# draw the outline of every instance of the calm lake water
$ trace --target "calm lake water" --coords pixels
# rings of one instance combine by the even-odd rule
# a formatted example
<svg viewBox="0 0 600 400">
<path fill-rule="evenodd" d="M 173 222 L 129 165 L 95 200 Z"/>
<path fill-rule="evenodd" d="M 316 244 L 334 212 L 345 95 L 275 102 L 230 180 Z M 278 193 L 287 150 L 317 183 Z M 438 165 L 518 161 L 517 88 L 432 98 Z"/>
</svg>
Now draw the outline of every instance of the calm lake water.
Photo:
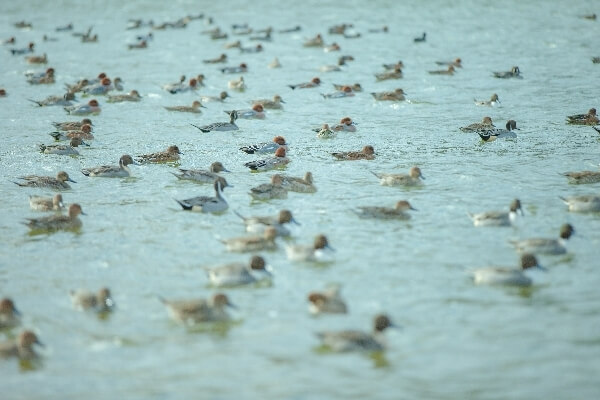
<svg viewBox="0 0 600 400">
<path fill-rule="evenodd" d="M 34 329 L 45 344 L 42 363 L 30 371 L 13 360 L 0 362 L 3 399 L 105 399 L 110 396 L 126 399 L 333 399 L 460 399 L 599 398 L 600 370 L 600 216 L 568 213 L 559 196 L 598 194 L 599 185 L 569 185 L 562 172 L 598 169 L 600 136 L 589 127 L 565 125 L 565 116 L 600 106 L 598 87 L 600 67 L 589 60 L 598 55 L 599 22 L 581 18 L 594 12 L 591 1 L 509 2 L 478 1 L 352 2 L 275 2 L 7 1 L 0 3 L 0 39 L 16 36 L 18 48 L 34 40 L 37 54 L 46 53 L 57 74 L 55 85 L 29 86 L 22 74 L 32 67 L 2 46 L 0 84 L 10 95 L 0 100 L 1 137 L 0 295 L 12 297 L 23 315 L 23 327 Z M 277 251 L 263 254 L 274 273 L 273 287 L 226 290 L 238 310 L 231 312 L 236 322 L 226 329 L 187 329 L 170 321 L 157 295 L 176 298 L 211 296 L 202 266 L 248 259 L 248 255 L 226 253 L 218 239 L 245 235 L 242 223 L 233 211 L 246 215 L 268 215 L 289 208 L 300 223 L 290 241 L 309 244 L 317 233 L 325 233 L 336 250 L 335 261 L 323 267 L 287 261 L 281 240 Z M 102 113 L 94 119 L 96 139 L 76 158 L 39 154 L 37 145 L 50 142 L 51 121 L 71 120 L 60 107 L 38 107 L 26 100 L 62 94 L 64 84 L 101 73 L 122 77 L 126 91 L 136 89 L 144 96 L 140 103 L 108 104 L 101 96 Z M 183 212 L 172 199 L 212 194 L 211 186 L 176 180 L 169 165 L 134 166 L 130 179 L 90 179 L 78 172 L 83 167 L 116 163 L 122 154 L 136 155 L 162 150 L 173 143 L 181 148 L 180 168 L 204 168 L 218 160 L 227 166 L 229 212 L 219 216 Z M 565 221 L 577 229 L 566 256 L 539 258 L 549 270 L 530 290 L 473 286 L 468 271 L 484 265 L 516 265 L 519 258 L 507 240 L 537 236 L 554 238 Z M 26 174 L 54 175 L 63 169 L 78 183 L 62 195 L 67 203 L 79 202 L 85 212 L 81 232 L 30 236 L 23 219 L 41 215 L 29 209 L 27 195 L 51 193 L 18 187 L 9 181 Z M 312 195 L 290 193 L 289 199 L 252 203 L 248 190 L 267 181 L 272 173 L 250 173 L 242 164 L 256 158 L 237 150 L 240 146 L 270 139 L 282 134 L 290 143 L 288 174 L 298 176 L 312 170 L 318 192 Z M 371 329 L 372 317 L 384 311 L 402 328 L 386 332 L 388 348 L 383 356 L 321 353 L 315 332 L 327 329 Z M 227 52 L 230 66 L 247 62 L 246 89 L 221 104 L 209 103 L 201 115 L 166 112 L 162 106 L 191 104 L 199 95 L 218 95 L 236 75 L 221 75 L 220 66 L 200 62 Z M 240 131 L 203 133 L 189 125 L 227 120 L 223 110 L 248 107 L 250 99 L 270 97 L 279 93 L 286 102 L 284 111 L 268 111 L 265 121 L 239 120 Z M 118 309 L 106 319 L 73 310 L 67 293 L 74 288 L 94 289 L 110 286 Z M 240 54 L 237 49 L 223 50 L 224 43 L 240 39 L 245 47 L 257 44 L 232 33 L 231 24 L 247 22 L 256 29 L 272 26 L 276 30 L 302 25 L 301 32 L 274 35 L 261 54 Z M 149 29 L 126 30 L 127 18 L 153 19 L 156 24 L 201 13 L 214 18 L 214 25 L 196 19 L 185 29 L 156 30 L 147 50 L 129 51 L 126 46 Z M 351 312 L 342 316 L 311 317 L 307 310 L 307 292 L 340 283 Z M 512 198 L 521 198 L 526 214 L 517 228 L 474 228 L 466 213 L 507 208 Z M 457 130 L 488 115 L 501 127 L 508 118 L 518 122 L 518 139 L 484 143 L 475 135 Z M 417 209 L 409 222 L 359 219 L 352 210 L 361 205 L 391 206 L 405 198 Z M 371 172 L 404 172 L 418 164 L 426 177 L 425 186 L 411 190 L 381 186 Z M 349 115 L 358 123 L 358 133 L 341 133 L 333 140 L 318 140 L 311 128 Z M 160 85 L 200 73 L 206 76 L 206 86 L 197 93 L 170 95 Z M 335 162 L 330 152 L 360 149 L 370 143 L 378 153 L 374 161 Z M 360 83 L 366 90 L 349 99 L 325 100 L 319 94 L 333 91 L 332 83 Z M 92 26 L 100 41 L 84 44 L 67 33 L 54 32 L 54 27 L 71 22 L 79 32 Z M 428 75 L 437 60 L 450 60 L 461 56 L 464 67 L 453 76 Z M 401 59 L 405 66 L 402 80 L 376 82 L 373 74 Z M 409 102 L 375 102 L 369 93 L 403 87 Z M 326 43 L 339 42 L 341 53 L 301 47 L 303 40 L 321 33 Z M 329 25 L 352 22 L 359 39 L 326 34 Z M 320 73 L 318 67 L 336 62 L 343 53 L 356 58 L 342 72 Z M 307 81 L 316 75 L 324 82 L 319 88 L 293 91 L 285 85 Z M 524 79 L 499 80 L 491 72 L 508 70 L 518 64 Z M 496 108 L 476 107 L 472 99 L 486 99 L 497 92 L 502 104 Z M 230 34 L 227 40 L 213 40 L 199 32 L 218 26 Z M 12 25 L 24 19 L 33 23 L 33 29 L 19 30 Z M 276 55 L 283 68 L 266 68 Z M 367 32 L 388 24 L 388 34 Z M 412 43 L 425 30 L 427 42 Z M 42 42 L 43 34 L 59 39 L 55 42 Z M 19 330 L 0 334 L 4 340 Z"/>
</svg>

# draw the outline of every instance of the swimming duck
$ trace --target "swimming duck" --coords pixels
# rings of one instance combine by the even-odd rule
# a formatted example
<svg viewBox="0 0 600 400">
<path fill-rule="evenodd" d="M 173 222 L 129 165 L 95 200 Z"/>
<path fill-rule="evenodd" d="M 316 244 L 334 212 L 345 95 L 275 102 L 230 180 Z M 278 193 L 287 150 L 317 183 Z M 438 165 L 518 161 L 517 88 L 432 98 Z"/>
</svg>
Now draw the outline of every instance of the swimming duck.
<svg viewBox="0 0 600 400">
<path fill-rule="evenodd" d="M 565 246 L 567 240 L 576 232 L 571 224 L 565 224 L 561 226 L 559 238 L 555 239 L 538 238 L 515 241 L 509 241 L 515 247 L 518 252 L 523 253 L 558 255 L 568 252 Z"/>
<path fill-rule="evenodd" d="M 64 208 L 63 199 L 61 194 L 57 194 L 52 197 L 33 196 L 29 196 L 30 206 L 31 209 L 39 211 L 59 211 Z"/>
<path fill-rule="evenodd" d="M 491 211 L 474 214 L 467 213 L 473 222 L 474 226 L 509 226 L 514 222 L 519 213 L 522 215 L 524 214 L 522 209 L 520 199 L 514 199 L 510 205 L 509 211 Z"/>
<path fill-rule="evenodd" d="M 373 160 L 375 157 L 375 152 L 373 146 L 367 145 L 360 151 L 341 152 L 331 153 L 333 156 L 339 160 Z"/>
<path fill-rule="evenodd" d="M 386 186 L 418 186 L 423 184 L 422 179 L 425 179 L 422 174 L 420 168 L 416 166 L 410 167 L 409 174 L 399 174 L 377 173 L 372 172 L 376 177 L 380 179 L 380 184 Z"/>
<path fill-rule="evenodd" d="M 195 181 L 201 183 L 213 183 L 216 179 L 220 177 L 219 172 L 231 172 L 225 168 L 221 162 L 213 162 L 208 170 L 186 169 L 179 169 L 179 173 L 173 173 L 178 179 L 185 180 L 190 180 Z"/>
<path fill-rule="evenodd" d="M 181 153 L 177 145 L 173 145 L 168 147 L 165 151 L 148 154 L 137 156 L 138 162 L 143 163 L 165 163 L 179 161 Z"/>
<path fill-rule="evenodd" d="M 254 284 L 258 282 L 272 280 L 272 274 L 266 268 L 266 263 L 263 257 L 254 254 L 248 263 L 231 263 L 208 268 L 204 268 L 212 286 L 219 287 L 233 287 Z"/>
<path fill-rule="evenodd" d="M 45 176 L 30 175 L 22 177 L 17 177 L 27 182 L 13 182 L 22 187 L 28 187 L 49 188 L 55 190 L 66 190 L 71 189 L 70 185 L 66 183 L 67 181 L 77 183 L 71 179 L 67 173 L 63 171 L 61 171 L 57 174 L 56 178 Z"/>
<path fill-rule="evenodd" d="M 408 201 L 403 200 L 397 202 L 394 208 L 375 206 L 366 206 L 358 207 L 358 211 L 355 212 L 362 218 L 390 219 L 399 219 L 406 220 L 411 218 L 410 214 L 406 213 L 406 211 L 411 210 L 417 210 L 412 207 Z"/>
<path fill-rule="evenodd" d="M 80 228 L 82 224 L 79 218 L 78 219 L 79 214 L 86 215 L 79 204 L 71 204 L 68 211 L 68 216 L 58 214 L 44 217 L 27 219 L 26 225 L 28 225 L 30 229 L 35 230 L 53 231 L 60 230 L 75 230 Z"/>
<path fill-rule="evenodd" d="M 174 321 L 189 324 L 219 322 L 225 322 L 230 320 L 230 317 L 226 310 L 226 307 L 236 308 L 224 293 L 218 293 L 207 299 L 171 300 L 160 297 L 161 302 L 166 306 L 170 316 Z"/>
<path fill-rule="evenodd" d="M 394 326 L 388 316 L 380 314 L 376 316 L 374 322 L 374 333 L 368 333 L 352 330 L 318 332 L 317 335 L 324 346 L 335 352 L 363 351 L 370 352 L 379 352 L 385 350 L 385 344 L 382 336 L 383 330 Z"/>
<path fill-rule="evenodd" d="M 127 165 L 140 165 L 134 161 L 130 155 L 122 155 L 119 160 L 119 165 L 115 166 L 111 166 L 107 165 L 82 169 L 81 171 L 84 175 L 92 177 L 119 177 L 119 178 L 131 176 L 131 172 Z"/>
<path fill-rule="evenodd" d="M 527 272 L 534 269 L 545 270 L 545 268 L 541 267 L 533 254 L 526 253 L 526 254 L 521 255 L 521 263 L 519 268 L 503 267 L 487 267 L 476 269 L 473 273 L 474 284 L 503 285 L 508 285 L 525 287 L 526 286 L 531 286 L 532 282 L 531 277 L 527 276 Z"/>
<path fill-rule="evenodd" d="M 222 191 L 224 188 L 229 186 L 224 178 L 220 177 L 214 180 L 215 197 L 201 196 L 180 200 L 175 199 L 176 202 L 179 203 L 184 210 L 206 213 L 221 213 L 228 209 L 228 204 L 222 195 Z"/>
</svg>

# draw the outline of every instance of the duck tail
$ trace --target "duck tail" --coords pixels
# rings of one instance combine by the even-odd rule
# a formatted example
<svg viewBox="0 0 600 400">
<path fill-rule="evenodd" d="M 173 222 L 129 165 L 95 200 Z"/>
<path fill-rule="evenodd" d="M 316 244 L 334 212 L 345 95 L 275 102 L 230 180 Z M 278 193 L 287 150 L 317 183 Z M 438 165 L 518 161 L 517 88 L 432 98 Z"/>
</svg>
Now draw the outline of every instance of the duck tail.
<svg viewBox="0 0 600 400">
<path fill-rule="evenodd" d="M 181 201 L 176 199 L 173 199 L 185 210 L 191 210 L 192 208 L 192 206 Z"/>
<path fill-rule="evenodd" d="M 292 90 L 296 90 L 294 89 L 298 86 L 294 85 L 288 85 L 288 88 L 289 86 Z"/>
<path fill-rule="evenodd" d="M 29 101 L 36 104 L 41 107 L 43 106 L 42 102 L 31 99 L 26 99 Z"/>
</svg>

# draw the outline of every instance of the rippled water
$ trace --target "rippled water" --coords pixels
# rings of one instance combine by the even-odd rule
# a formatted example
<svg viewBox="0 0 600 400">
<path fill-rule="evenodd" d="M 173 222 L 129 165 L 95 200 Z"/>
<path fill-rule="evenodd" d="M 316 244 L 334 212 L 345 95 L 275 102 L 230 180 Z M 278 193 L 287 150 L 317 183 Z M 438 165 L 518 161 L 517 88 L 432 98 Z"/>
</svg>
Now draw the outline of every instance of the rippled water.
<svg viewBox="0 0 600 400">
<path fill-rule="evenodd" d="M 0 100 L 2 191 L 4 206 L 0 211 L 0 295 L 13 297 L 24 316 L 24 326 L 33 328 L 47 345 L 42 365 L 31 371 L 10 362 L 0 363 L 4 398 L 121 398 L 166 399 L 187 397 L 301 399 L 344 398 L 594 398 L 600 396 L 599 275 L 600 217 L 567 213 L 558 196 L 598 193 L 598 185 L 569 186 L 561 172 L 597 168 L 600 137 L 591 128 L 565 125 L 564 116 L 598 107 L 598 67 L 589 60 L 598 53 L 599 23 L 580 18 L 592 12 L 589 2 L 394 2 L 255 2 L 55 2 L 27 1 L 0 4 L 0 38 L 16 36 L 20 47 L 33 40 L 58 72 L 56 85 L 29 86 L 22 75 L 30 66 L 2 49 L 0 84 L 10 95 Z M 239 309 L 233 313 L 237 322 L 227 329 L 189 330 L 170 322 L 156 295 L 181 298 L 211 295 L 201 266 L 248 258 L 226 252 L 217 239 L 245 235 L 234 209 L 245 215 L 269 215 L 288 207 L 302 224 L 293 235 L 296 243 L 308 243 L 322 231 L 337 250 L 335 262 L 326 266 L 290 263 L 282 250 L 263 254 L 275 272 L 274 286 L 226 291 Z M 191 104 L 197 94 L 169 95 L 159 85 L 203 72 L 207 78 L 201 95 L 217 95 L 235 75 L 221 75 L 217 67 L 200 63 L 222 53 L 224 41 L 213 41 L 199 32 L 210 27 L 196 20 L 185 29 L 157 31 L 147 50 L 129 51 L 126 45 L 147 30 L 125 31 L 128 17 L 151 19 L 158 23 L 202 12 L 215 18 L 215 24 L 231 33 L 230 24 L 248 22 L 255 28 L 303 26 L 301 33 L 275 34 L 263 53 L 244 55 L 228 49 L 229 65 L 247 62 L 247 92 L 232 94 L 226 105 L 209 104 L 201 116 L 168 113 L 161 106 Z M 126 90 L 137 89 L 144 97 L 140 103 L 105 104 L 94 122 L 96 139 L 75 158 L 39 154 L 37 144 L 50 142 L 51 121 L 68 119 L 60 107 L 37 108 L 25 99 L 61 93 L 63 84 L 103 72 L 123 78 Z M 117 162 L 121 155 L 159 151 L 174 143 L 183 151 L 180 167 L 205 167 L 219 159 L 233 172 L 226 177 L 234 187 L 225 191 L 231 210 L 218 216 L 182 212 L 173 199 L 212 193 L 210 186 L 176 181 L 168 164 L 133 167 L 133 179 L 89 179 L 77 172 L 83 167 Z M 507 240 L 535 236 L 555 236 L 563 222 L 572 222 L 577 232 L 565 257 L 540 259 L 550 270 L 531 290 L 474 287 L 468 276 L 469 269 L 487 264 L 514 265 L 518 259 Z M 9 181 L 24 174 L 52 175 L 65 169 L 77 182 L 64 201 L 81 203 L 86 214 L 82 231 L 30 237 L 22 219 L 39 215 L 28 209 L 27 196 L 44 192 L 19 188 Z M 312 170 L 319 191 L 314 196 L 291 193 L 287 200 L 253 203 L 247 193 L 250 187 L 266 182 L 271 173 L 250 174 L 242 164 L 255 158 L 237 150 L 241 145 L 268 140 L 280 133 L 291 143 L 288 174 L 299 176 Z M 383 310 L 403 329 L 386 331 L 389 348 L 383 356 L 322 354 L 314 333 L 325 329 L 370 329 L 372 317 Z M 239 121 L 237 132 L 203 134 L 189 125 L 227 120 L 222 110 L 247 107 L 249 100 L 280 94 L 286 102 L 284 111 L 269 111 L 266 121 Z M 104 284 L 112 289 L 118 308 L 107 320 L 72 310 L 67 292 L 78 287 L 96 289 Z M 349 315 L 312 318 L 307 313 L 306 293 L 339 282 L 350 307 Z M 515 196 L 523 202 L 526 216 L 517 228 L 475 229 L 465 213 L 506 207 Z M 457 129 L 488 115 L 500 126 L 509 118 L 519 122 L 519 139 L 486 143 Z M 391 205 L 406 198 L 418 209 L 410 222 L 360 220 L 351 210 L 362 205 Z M 339 55 L 301 47 L 301 41 L 318 33 L 356 58 L 341 73 L 319 73 L 318 66 L 335 63 Z M 426 186 L 410 190 L 380 186 L 370 171 L 403 172 L 416 163 L 426 177 Z M 310 128 L 348 115 L 358 122 L 359 130 L 330 140 L 317 140 Z M 375 161 L 334 162 L 330 151 L 358 149 L 373 144 L 378 155 Z M 325 100 L 318 94 L 332 91 L 332 83 L 360 83 L 366 90 L 349 99 Z M 100 42 L 87 44 L 52 29 L 70 21 L 78 32 L 93 24 Z M 436 60 L 462 57 L 464 67 L 453 77 L 428 75 Z M 373 74 L 401 58 L 405 65 L 403 80 L 375 82 Z M 373 101 L 370 92 L 403 87 L 410 101 L 396 104 Z M 327 26 L 353 21 L 359 40 L 327 35 Z M 494 80 L 490 72 L 507 70 L 518 64 L 524 80 Z M 320 75 L 324 85 L 317 89 L 291 91 L 286 85 L 309 80 Z M 474 106 L 472 98 L 485 99 L 498 92 L 502 105 L 492 109 Z M 366 30 L 388 24 L 390 34 L 368 34 Z M 16 30 L 14 21 L 31 20 L 32 30 Z M 266 65 L 277 55 L 284 68 L 270 71 Z M 427 43 L 414 44 L 412 38 L 427 32 Z M 41 42 L 43 33 L 60 39 L 56 42 Z M 239 36 L 245 46 L 255 44 Z"/>
</svg>

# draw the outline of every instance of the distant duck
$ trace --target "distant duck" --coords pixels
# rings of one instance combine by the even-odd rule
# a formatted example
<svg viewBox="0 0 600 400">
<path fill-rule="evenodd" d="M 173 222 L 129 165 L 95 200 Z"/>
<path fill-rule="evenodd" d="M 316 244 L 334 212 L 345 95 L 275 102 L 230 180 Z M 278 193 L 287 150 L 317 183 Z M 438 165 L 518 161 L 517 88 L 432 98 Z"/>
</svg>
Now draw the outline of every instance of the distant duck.
<svg viewBox="0 0 600 400">
<path fill-rule="evenodd" d="M 420 37 L 415 38 L 412 40 L 416 43 L 419 43 L 427 41 L 426 40 L 426 32 L 423 32 L 422 36 Z"/>
<path fill-rule="evenodd" d="M 500 101 L 498 95 L 494 93 L 488 101 L 482 100 L 478 100 L 474 99 L 475 105 L 482 106 L 495 106 L 495 105 L 500 103 Z"/>
<path fill-rule="evenodd" d="M 518 66 L 513 66 L 510 71 L 502 72 L 494 72 L 493 75 L 494 77 L 504 79 L 513 78 L 517 78 L 521 79 L 522 77 L 520 73 L 520 70 Z"/>
</svg>

